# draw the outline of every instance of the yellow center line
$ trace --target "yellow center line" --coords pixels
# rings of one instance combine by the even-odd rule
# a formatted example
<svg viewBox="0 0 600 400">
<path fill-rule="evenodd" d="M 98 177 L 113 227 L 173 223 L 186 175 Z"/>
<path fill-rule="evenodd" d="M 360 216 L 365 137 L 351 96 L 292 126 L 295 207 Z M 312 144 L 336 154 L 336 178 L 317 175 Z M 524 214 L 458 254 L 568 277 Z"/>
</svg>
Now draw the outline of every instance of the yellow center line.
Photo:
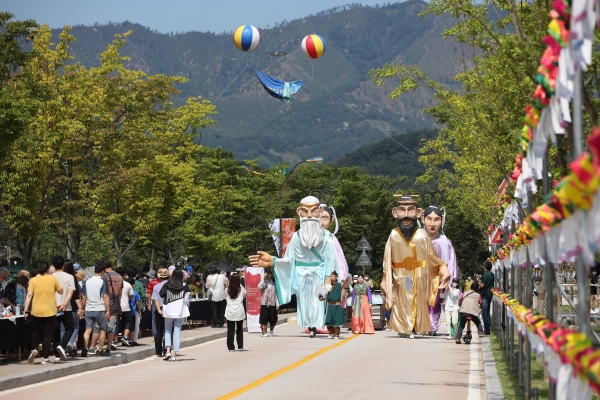
<svg viewBox="0 0 600 400">
<path fill-rule="evenodd" d="M 322 349 L 292 364 L 272 373 L 249 384 L 218 398 L 217 400 L 226 400 L 231 399 L 262 384 L 299 366 L 317 357 L 326 352 L 342 345 L 359 336 L 358 334 L 354 334 L 354 335 L 337 343 L 336 344 Z"/>
</svg>

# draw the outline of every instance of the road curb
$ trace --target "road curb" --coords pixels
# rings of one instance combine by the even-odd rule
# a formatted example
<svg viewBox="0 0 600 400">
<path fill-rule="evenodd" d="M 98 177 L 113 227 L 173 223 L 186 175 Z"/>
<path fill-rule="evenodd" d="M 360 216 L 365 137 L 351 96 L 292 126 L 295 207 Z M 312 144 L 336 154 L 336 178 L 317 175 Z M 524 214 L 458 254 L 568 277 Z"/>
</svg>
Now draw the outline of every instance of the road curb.
<svg viewBox="0 0 600 400">
<path fill-rule="evenodd" d="M 6 390 L 34 384 L 79 373 L 96 370 L 107 367 L 116 366 L 147 358 L 155 355 L 155 349 L 153 345 L 140 348 L 128 348 L 127 352 L 123 352 L 104 358 L 96 357 L 92 357 L 72 359 L 65 363 L 60 362 L 54 365 L 54 368 L 41 370 L 32 365 L 32 370 L 12 375 L 0 376 L 0 392 Z M 181 340 L 181 347 L 184 348 L 223 338 L 227 336 L 227 330 L 210 334 L 202 334 Z M 277 325 L 287 322 L 288 318 L 283 318 L 278 321 Z M 247 333 L 247 327 L 243 330 Z"/>
<path fill-rule="evenodd" d="M 505 399 L 502 389 L 496 367 L 495 362 L 491 348 L 489 337 L 481 338 L 482 348 L 482 353 L 484 372 L 486 392 L 486 400 L 501 400 Z"/>
</svg>

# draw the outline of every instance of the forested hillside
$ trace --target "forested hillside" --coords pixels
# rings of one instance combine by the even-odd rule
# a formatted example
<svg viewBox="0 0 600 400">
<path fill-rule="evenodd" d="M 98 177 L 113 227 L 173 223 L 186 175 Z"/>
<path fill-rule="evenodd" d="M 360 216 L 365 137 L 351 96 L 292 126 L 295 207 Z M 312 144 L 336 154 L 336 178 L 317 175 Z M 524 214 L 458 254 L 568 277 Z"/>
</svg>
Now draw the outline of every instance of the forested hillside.
<svg viewBox="0 0 600 400">
<path fill-rule="evenodd" d="M 419 151 L 423 142 L 434 138 L 438 135 L 438 130 L 418 130 L 394 136 L 359 148 L 349 153 L 334 162 L 340 166 L 358 166 L 362 171 L 374 175 L 384 175 L 393 178 L 404 177 L 407 178 L 400 182 L 400 188 L 414 188 L 415 179 L 425 172 L 425 167 L 418 161 Z"/>
<path fill-rule="evenodd" d="M 212 146 L 221 146 L 234 152 L 238 159 L 259 158 L 260 164 L 267 166 L 283 161 L 294 162 L 306 157 L 321 156 L 330 162 L 364 145 L 378 141 L 386 137 L 433 126 L 432 120 L 421 113 L 420 108 L 433 104 L 431 94 L 421 89 L 393 102 L 388 98 L 392 86 L 380 88 L 369 81 L 368 71 L 387 62 L 401 62 L 417 65 L 431 76 L 450 85 L 457 68 L 455 60 L 459 52 L 455 43 L 440 38 L 440 32 L 451 24 L 448 16 L 418 18 L 418 13 L 427 6 L 422 1 L 391 4 L 381 7 L 346 6 L 261 30 L 263 43 L 253 53 L 244 53 L 236 49 L 229 33 L 194 32 L 162 34 L 134 23 L 73 27 L 72 33 L 78 40 L 71 45 L 75 60 L 89 66 L 97 65 L 99 54 L 117 33 L 133 30 L 122 52 L 132 58 L 126 66 L 153 74 L 182 75 L 189 81 L 178 86 L 182 91 L 176 102 L 182 103 L 188 96 L 198 96 L 215 101 L 219 114 L 214 117 L 219 124 L 204 129 L 200 142 Z M 287 81 L 306 79 L 304 86 L 288 103 L 271 98 L 262 88 L 255 76 L 253 68 Z M 308 59 L 300 51 L 300 41 L 309 33 L 319 33 L 328 42 L 324 57 L 317 60 Z M 266 52 L 288 52 L 284 57 L 269 57 Z"/>
</svg>

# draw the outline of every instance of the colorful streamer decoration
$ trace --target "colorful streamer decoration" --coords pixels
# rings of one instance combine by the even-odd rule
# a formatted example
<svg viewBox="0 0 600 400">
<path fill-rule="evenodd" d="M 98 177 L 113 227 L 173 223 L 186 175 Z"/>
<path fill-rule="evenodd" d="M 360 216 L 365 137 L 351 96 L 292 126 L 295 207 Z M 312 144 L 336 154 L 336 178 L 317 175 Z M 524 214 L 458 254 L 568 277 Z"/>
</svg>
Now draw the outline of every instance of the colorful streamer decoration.
<svg viewBox="0 0 600 400">
<path fill-rule="evenodd" d="M 559 372 L 561 365 L 571 365 L 573 373 L 563 378 L 570 379 L 580 379 L 597 393 L 600 393 L 600 349 L 596 348 L 588 337 L 583 333 L 566 328 L 555 322 L 551 321 L 541 314 L 524 306 L 508 294 L 497 288 L 492 291 L 497 300 L 506 305 L 507 317 L 515 319 L 519 331 L 522 336 L 527 336 L 534 352 L 542 351 L 546 353 L 544 358 L 547 365 L 550 379 L 555 383 L 560 379 Z"/>
<path fill-rule="evenodd" d="M 590 152 L 583 152 L 580 157 L 570 163 L 571 173 L 563 178 L 542 204 L 535 209 L 524 221 L 514 234 L 510 236 L 507 245 L 488 259 L 493 262 L 503 259 L 511 253 L 528 244 L 534 239 L 548 232 L 554 227 L 560 224 L 578 210 L 589 211 L 593 204 L 593 198 L 600 187 L 600 127 L 594 127 L 592 134 L 588 138 L 588 144 Z"/>
<path fill-rule="evenodd" d="M 236 47 L 240 50 L 246 52 L 250 52 L 256 49 L 259 45 L 261 41 L 261 36 L 259 30 L 255 27 L 251 25 L 242 25 L 236 29 L 233 35 L 233 41 Z"/>
<path fill-rule="evenodd" d="M 312 34 L 305 37 L 302 41 L 301 47 L 303 51 L 306 56 L 312 59 L 317 59 L 321 57 L 324 53 L 326 49 L 326 43 L 324 39 L 320 35 Z"/>
</svg>

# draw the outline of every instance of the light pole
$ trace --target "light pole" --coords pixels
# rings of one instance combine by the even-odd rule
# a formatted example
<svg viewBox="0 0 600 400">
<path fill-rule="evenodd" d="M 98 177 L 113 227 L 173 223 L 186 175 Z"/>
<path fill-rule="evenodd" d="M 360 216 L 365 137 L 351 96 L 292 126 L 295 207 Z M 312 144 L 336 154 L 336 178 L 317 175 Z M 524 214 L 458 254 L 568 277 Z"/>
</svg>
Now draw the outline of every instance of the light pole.
<svg viewBox="0 0 600 400">
<path fill-rule="evenodd" d="M 256 171 L 252 169 L 247 165 L 244 164 L 240 166 L 248 172 L 257 175 L 263 175 L 265 174 Z"/>
<path fill-rule="evenodd" d="M 282 196 L 282 191 L 285 184 L 289 175 L 291 175 L 296 168 L 300 165 L 304 163 L 319 163 L 319 164 L 324 162 L 324 157 L 312 157 L 314 158 L 307 159 L 299 162 L 288 169 L 284 169 L 283 172 L 284 176 L 284 180 L 281 186 L 280 193 L 281 198 Z M 282 257 L 283 247 L 283 234 L 282 230 L 283 210 L 283 204 L 280 207 L 279 232 L 279 240 L 278 253 L 278 257 Z"/>
</svg>

